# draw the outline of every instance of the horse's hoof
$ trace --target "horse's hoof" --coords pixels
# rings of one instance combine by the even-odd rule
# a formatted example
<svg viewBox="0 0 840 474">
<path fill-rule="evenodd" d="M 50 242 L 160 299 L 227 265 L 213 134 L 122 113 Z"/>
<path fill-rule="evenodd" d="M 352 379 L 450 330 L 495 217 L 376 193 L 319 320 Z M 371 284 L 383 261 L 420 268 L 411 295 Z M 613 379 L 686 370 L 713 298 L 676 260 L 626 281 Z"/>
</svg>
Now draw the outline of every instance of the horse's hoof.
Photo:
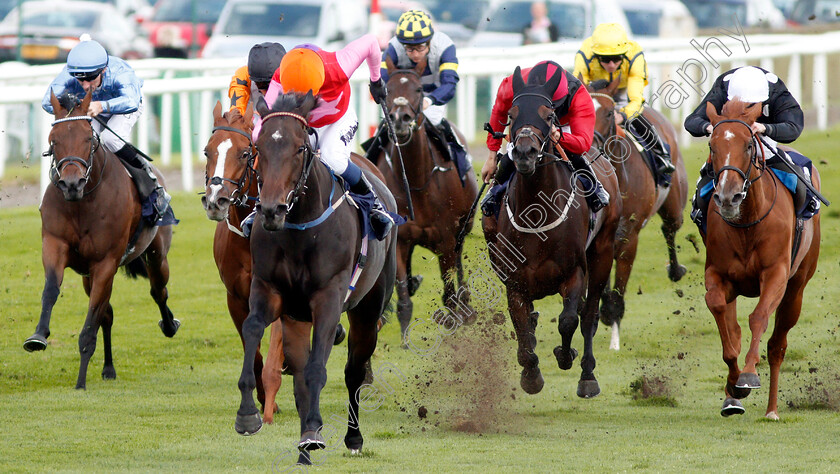
<svg viewBox="0 0 840 474">
<path fill-rule="evenodd" d="M 262 429 L 263 424 L 258 412 L 250 415 L 241 415 L 237 414 L 235 425 L 236 432 L 244 436 L 249 436 L 257 433 Z"/>
<path fill-rule="evenodd" d="M 116 373 L 115 368 L 113 366 L 109 367 L 103 368 L 102 375 L 103 380 L 111 380 L 116 379 Z"/>
<path fill-rule="evenodd" d="M 315 431 L 305 431 L 301 437 L 298 447 L 299 450 L 306 451 L 310 451 L 320 449 L 325 449 L 326 445 L 320 433 Z"/>
<path fill-rule="evenodd" d="M 577 392 L 577 396 L 581 398 L 592 398 L 600 394 L 600 388 L 597 380 L 580 380 L 578 385 Z"/>
<path fill-rule="evenodd" d="M 765 418 L 766 418 L 773 421 L 779 421 L 780 418 L 779 417 L 777 413 L 778 412 L 773 411 L 772 412 L 768 412 L 765 416 Z"/>
<path fill-rule="evenodd" d="M 47 343 L 46 338 L 38 334 L 34 334 L 25 341 L 23 346 L 26 351 L 30 352 L 39 351 L 44 351 L 47 347 Z"/>
<path fill-rule="evenodd" d="M 557 360 L 559 368 L 563 370 L 568 370 L 572 367 L 574 359 L 578 356 L 578 352 L 575 348 L 570 348 L 570 357 L 566 357 L 563 352 L 561 346 L 556 346 L 554 350 L 554 354 Z"/>
<path fill-rule="evenodd" d="M 351 454 L 360 454 L 362 449 L 363 443 L 363 438 L 360 434 L 352 436 L 346 436 L 344 441 L 346 447 L 350 450 Z"/>
<path fill-rule="evenodd" d="M 743 406 L 739 400 L 732 398 L 727 397 L 724 401 L 723 405 L 721 409 L 721 415 L 724 417 L 728 417 L 732 415 L 739 415 L 744 414 L 745 410 Z"/>
<path fill-rule="evenodd" d="M 738 399 L 743 399 L 748 397 L 751 392 L 751 388 L 746 388 L 738 387 L 728 382 L 726 384 L 726 390 L 727 394 L 733 398 Z"/>
<path fill-rule="evenodd" d="M 408 293 L 410 297 L 414 295 L 419 288 L 423 280 L 423 275 L 414 275 L 407 278 L 407 285 Z"/>
<path fill-rule="evenodd" d="M 736 388 L 743 389 L 756 389 L 760 388 L 760 380 L 758 374 L 749 373 L 743 372 L 745 373 L 741 373 L 735 385 Z"/>
<path fill-rule="evenodd" d="M 361 449 L 350 449 L 350 454 L 353 455 L 361 455 Z"/>
<path fill-rule="evenodd" d="M 346 331 L 340 323 L 339 323 L 336 328 L 336 333 L 334 343 L 334 345 L 338 345 L 342 342 L 343 342 L 346 337 Z"/>
<path fill-rule="evenodd" d="M 538 368 L 531 371 L 524 369 L 522 370 L 520 383 L 523 390 L 529 394 L 535 394 L 540 392 L 544 386 L 544 380 L 539 369 Z"/>
<path fill-rule="evenodd" d="M 165 324 L 163 320 L 159 320 L 159 326 L 165 336 L 170 338 L 174 336 L 177 332 L 181 324 L 179 320 L 173 318 L 172 326 L 170 327 Z"/>
<path fill-rule="evenodd" d="M 675 267 L 669 264 L 668 263 L 667 268 L 669 279 L 674 282 L 678 281 L 686 274 L 687 270 L 684 265 L 679 264 Z"/>
</svg>

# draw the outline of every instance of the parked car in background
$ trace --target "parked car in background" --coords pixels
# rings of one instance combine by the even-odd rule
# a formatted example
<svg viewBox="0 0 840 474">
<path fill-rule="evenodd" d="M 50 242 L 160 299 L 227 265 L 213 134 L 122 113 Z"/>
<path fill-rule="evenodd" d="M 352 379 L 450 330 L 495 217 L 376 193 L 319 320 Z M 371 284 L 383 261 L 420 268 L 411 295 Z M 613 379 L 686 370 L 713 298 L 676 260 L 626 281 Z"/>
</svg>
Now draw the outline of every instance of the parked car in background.
<svg viewBox="0 0 840 474">
<path fill-rule="evenodd" d="M 794 5 L 790 16 L 790 20 L 797 24 L 806 25 L 816 23 L 827 23 L 840 22 L 840 0 L 798 0 Z"/>
<path fill-rule="evenodd" d="M 132 17 L 136 14 L 148 14 L 151 8 L 147 0 L 90 0 L 102 3 L 108 3 L 115 6 L 119 13 L 127 17 Z M 19 1 L 32 1 L 30 0 L 0 0 L 0 20 L 2 20 L 13 8 L 17 6 Z"/>
<path fill-rule="evenodd" d="M 612 22 L 619 23 L 629 32 L 630 28 L 626 16 L 616 0 L 547 0 L 548 16 L 551 21 L 559 30 L 559 41 L 580 41 L 592 34 L 594 27 L 601 23 Z M 522 45 L 523 41 L 522 31 L 531 21 L 530 6 L 533 0 L 501 0 L 493 3 L 484 17 L 487 21 L 481 21 L 470 45 L 477 47 L 513 47 Z"/>
<path fill-rule="evenodd" d="M 78 37 L 85 33 L 90 34 L 91 38 L 101 43 L 109 54 L 127 59 L 133 59 L 149 57 L 153 50 L 147 38 L 138 32 L 137 26 L 125 18 L 113 5 L 87 1 L 48 0 L 46 1 L 28 1 L 22 4 L 20 53 L 22 61 L 32 64 L 59 63 L 65 62 L 69 52 L 79 41 Z M 15 6 L 0 24 L 0 61 L 14 60 L 17 56 L 18 40 L 18 29 L 20 10 Z"/>
<path fill-rule="evenodd" d="M 367 32 L 367 10 L 363 1 L 359 0 L 229 0 L 220 15 L 212 36 L 202 52 L 201 57 L 247 57 L 249 50 L 254 44 L 269 41 L 281 43 L 287 50 L 301 43 L 311 43 L 327 50 L 336 50 Z"/>
<path fill-rule="evenodd" d="M 635 38 L 654 37 L 689 37 L 695 35 L 697 31 L 697 24 L 687 7 L 678 0 L 619 0 L 619 4 L 623 9 L 630 26 L 630 32 Z"/>
<path fill-rule="evenodd" d="M 149 35 L 156 57 L 179 57 L 183 58 L 196 56 L 208 41 L 214 26 L 227 0 L 158 0 L 150 17 L 141 19 L 141 23 Z"/>
<path fill-rule="evenodd" d="M 771 0 L 681 0 L 689 9 L 697 22 L 698 28 L 702 29 L 723 27 L 730 28 L 736 26 L 736 19 L 742 26 L 751 27 L 783 28 L 786 24 L 784 16 Z"/>
<path fill-rule="evenodd" d="M 478 27 L 491 5 L 491 0 L 415 0 L 422 5 L 422 9 L 431 15 L 435 30 L 446 33 L 457 46 L 465 45 L 472 39 Z"/>
</svg>

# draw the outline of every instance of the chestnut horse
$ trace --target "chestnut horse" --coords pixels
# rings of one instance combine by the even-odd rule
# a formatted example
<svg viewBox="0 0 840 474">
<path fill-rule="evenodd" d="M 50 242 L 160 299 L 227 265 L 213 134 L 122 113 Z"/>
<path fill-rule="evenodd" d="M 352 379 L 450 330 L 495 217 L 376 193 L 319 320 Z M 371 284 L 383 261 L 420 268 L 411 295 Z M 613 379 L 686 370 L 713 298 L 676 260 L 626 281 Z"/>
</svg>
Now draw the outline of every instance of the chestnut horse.
<svg viewBox="0 0 840 474">
<path fill-rule="evenodd" d="M 350 324 L 345 381 L 348 392 L 349 418 L 345 444 L 352 452 L 360 452 L 363 442 L 358 421 L 359 391 L 365 378 L 365 365 L 376 347 L 378 322 L 393 292 L 396 269 L 396 229 L 382 241 L 365 238 L 357 209 L 348 202 L 333 174 L 318 158 L 310 142 L 307 115 L 316 104 L 311 91 L 308 95 L 292 94 L 280 95 L 270 110 L 261 96 L 256 106 L 263 123 L 256 145 L 259 151 L 258 173 L 260 185 L 258 212 L 251 235 L 252 280 L 249 300 L 250 312 L 243 324 L 245 355 L 239 386 L 242 398 L 234 426 L 239 434 L 253 434 L 263 426 L 251 394 L 256 384 L 253 366 L 256 350 L 265 328 L 279 317 L 312 323 L 313 335 L 294 339 L 284 334 L 286 363 L 294 378 L 294 394 L 300 420 L 299 463 L 310 463 L 307 451 L 327 447 L 321 429 L 320 395 L 327 378 L 326 368 L 341 313 L 347 311 Z M 364 171 L 386 209 L 396 211 L 396 204 L 388 189 L 373 173 Z"/>
<path fill-rule="evenodd" d="M 60 291 L 65 269 L 69 267 L 82 276 L 84 289 L 89 298 L 89 308 L 78 342 L 81 359 L 76 388 L 85 389 L 88 364 L 95 350 L 98 330 L 102 328 L 104 351 L 103 379 L 115 379 L 116 373 L 112 360 L 111 331 L 114 317 L 110 299 L 114 277 L 119 267 L 124 265 L 129 276 L 147 276 L 151 284 L 151 295 L 158 306 L 162 317 L 159 326 L 166 337 L 173 337 L 181 324 L 167 307 L 169 270 L 167 258 L 172 236 L 172 226 L 155 226 L 144 223 L 137 189 L 119 159 L 102 147 L 86 113 L 92 98 L 89 91 L 80 104 L 76 104 L 76 97 L 66 95 L 59 99 L 50 95 L 55 117 L 49 136 L 50 149 L 47 153 L 52 155 L 51 181 L 54 186 L 46 190 L 40 209 L 42 220 L 42 258 L 46 279 L 42 297 L 42 312 L 35 333 L 25 341 L 24 348 L 29 352 L 46 349 L 51 313 Z"/>
<path fill-rule="evenodd" d="M 411 259 L 414 247 L 419 245 L 428 249 L 438 256 L 440 270 L 444 284 L 443 303 L 461 321 L 472 322 L 477 315 L 469 305 L 469 292 L 464 279 L 460 249 L 456 247 L 457 236 L 466 225 L 468 233 L 473 223 L 469 215 L 472 204 L 479 192 L 475 173 L 469 172 L 463 187 L 454 162 L 446 161 L 437 147 L 433 145 L 427 134 L 425 120 L 422 108 L 424 95 L 420 77 L 427 64 L 423 59 L 414 69 L 397 69 L 388 58 L 387 63 L 389 72 L 387 106 L 399 143 L 390 143 L 383 151 L 389 159 L 374 159 L 385 177 L 385 181 L 395 198 L 401 215 L 408 216 L 408 202 L 402 176 L 403 171 L 408 180 L 415 217 L 399 227 L 397 249 L 397 274 L 398 316 L 404 337 L 412 319 L 413 304 L 410 298 L 419 286 L 419 276 L 411 276 Z M 399 150 L 406 166 L 404 172 L 397 154 Z M 459 285 L 456 292 L 455 276 Z M 462 144 L 467 142 L 461 137 Z"/>
<path fill-rule="evenodd" d="M 581 362 L 582 371 L 577 391 L 578 396 L 588 398 L 599 395 L 600 388 L 594 374 L 593 338 L 597 329 L 598 298 L 608 282 L 613 257 L 613 242 L 621 213 L 621 200 L 616 199 L 593 217 L 569 162 L 555 156 L 545 148 L 555 149 L 546 131 L 556 120 L 551 98 L 563 74 L 561 68 L 543 85 L 538 74 L 531 74 L 526 86 L 518 66 L 513 76 L 514 99 L 509 113 L 513 143 L 512 157 L 517 170 L 508 187 L 498 219 L 485 216 L 482 222 L 493 268 L 506 286 L 509 310 L 518 342 L 518 362 L 523 367 L 520 384 L 528 394 L 538 393 L 544 385 L 536 352 L 535 330 L 539 319 L 532 302 L 559 293 L 563 299 L 563 310 L 558 319 L 558 329 L 563 342 L 553 350 L 560 369 L 569 370 L 577 353 L 570 344 L 579 322 L 584 342 L 584 352 Z M 600 159 L 591 164 L 599 179 L 611 196 L 617 196 L 618 184 L 612 167 L 606 159 Z M 544 218 L 536 223 L 533 214 L 539 214 Z"/>
<path fill-rule="evenodd" d="M 687 179 L 685 167 L 677 143 L 676 133 L 672 125 L 658 112 L 651 108 L 644 108 L 644 115 L 657 129 L 665 142 L 670 145 L 671 159 L 676 169 L 672 174 L 670 186 L 657 185 L 647 160 L 623 130 L 619 133 L 615 123 L 616 103 L 614 99 L 620 78 L 616 78 L 603 89 L 597 90 L 587 86 L 596 109 L 595 143 L 601 153 L 607 156 L 615 168 L 623 203 L 623 211 L 616 237 L 614 283 L 611 289 L 608 284 L 602 297 L 600 312 L 601 321 L 612 328 L 610 349 L 618 350 L 620 346 L 619 328 L 625 312 L 625 295 L 628 282 L 636 256 L 640 231 L 658 213 L 663 222 L 661 227 L 669 252 L 668 276 L 674 282 L 679 281 L 686 272 L 686 268 L 678 262 L 674 235 L 683 224 L 683 212 L 687 198 Z"/>
<path fill-rule="evenodd" d="M 719 331 L 723 349 L 723 358 L 729 369 L 725 390 L 726 397 L 720 413 L 724 416 L 743 413 L 744 409 L 739 400 L 761 386 L 756 367 L 759 361 L 759 343 L 768 326 L 770 315 L 775 311 L 775 325 L 767 346 L 770 375 L 769 399 L 765 416 L 770 419 L 779 420 L 777 402 L 779 372 L 787 347 L 787 333 L 796 323 L 800 315 L 804 288 L 816 270 L 820 247 L 820 217 L 818 213 L 805 222 L 795 217 L 792 197 L 765 164 L 763 148 L 750 127 L 762 112 L 761 104 L 747 104 L 736 100 L 725 103 L 719 116 L 713 104 L 707 103 L 707 114 L 714 128 L 709 141 L 711 163 L 714 170 L 714 192 L 707 219 L 705 281 L 707 305 L 714 317 Z M 758 303 L 749 317 L 751 339 L 742 370 L 738 364 L 741 347 L 741 329 L 737 321 L 736 300 L 737 296 L 758 297 Z M 811 180 L 815 189 L 820 190 L 820 176 L 813 166 Z"/>
</svg>

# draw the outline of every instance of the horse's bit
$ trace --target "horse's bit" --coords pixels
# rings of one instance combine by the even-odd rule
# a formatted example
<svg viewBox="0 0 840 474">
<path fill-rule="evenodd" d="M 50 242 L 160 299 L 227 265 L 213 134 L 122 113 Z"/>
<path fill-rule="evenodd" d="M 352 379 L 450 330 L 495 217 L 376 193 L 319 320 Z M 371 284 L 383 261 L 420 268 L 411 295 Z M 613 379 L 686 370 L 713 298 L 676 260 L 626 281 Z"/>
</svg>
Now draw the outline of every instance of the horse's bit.
<svg viewBox="0 0 840 474">
<path fill-rule="evenodd" d="M 94 155 L 100 144 L 100 140 L 98 136 L 91 125 L 91 131 L 92 135 L 89 155 L 87 160 L 76 156 L 68 156 L 56 161 L 54 153 L 54 143 L 50 143 L 50 148 L 41 156 L 51 156 L 50 179 L 52 183 L 56 186 L 60 176 L 66 166 L 71 164 L 80 168 L 84 173 L 84 179 L 88 181 L 92 168 Z M 72 117 L 67 117 L 55 120 L 51 125 L 53 127 L 58 124 L 66 122 L 84 120 L 91 122 L 93 117 L 85 116 L 74 116 Z"/>
<path fill-rule="evenodd" d="M 250 185 L 253 175 L 257 173 L 254 168 L 254 162 L 256 154 L 254 145 L 249 134 L 242 130 L 236 128 L 225 126 L 218 126 L 213 128 L 211 134 L 219 130 L 238 133 L 248 138 L 249 148 L 245 155 L 246 161 L 246 169 L 241 178 L 237 181 L 221 176 L 208 177 L 205 170 L 205 186 L 210 185 L 220 185 L 225 181 L 231 183 L 237 187 L 234 190 L 229 196 L 233 204 L 238 207 L 242 207 L 247 205 L 246 200 L 253 199 L 244 191 L 246 184 Z"/>
</svg>

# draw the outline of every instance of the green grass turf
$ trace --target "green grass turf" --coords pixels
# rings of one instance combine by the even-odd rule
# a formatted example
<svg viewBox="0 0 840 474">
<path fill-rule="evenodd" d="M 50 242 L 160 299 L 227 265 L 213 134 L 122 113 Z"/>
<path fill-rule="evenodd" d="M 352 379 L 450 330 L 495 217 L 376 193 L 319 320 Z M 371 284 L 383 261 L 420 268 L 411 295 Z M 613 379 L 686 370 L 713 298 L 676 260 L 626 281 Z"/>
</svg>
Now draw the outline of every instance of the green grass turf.
<svg viewBox="0 0 840 474">
<path fill-rule="evenodd" d="M 780 423 L 764 421 L 769 375 L 766 362 L 758 367 L 764 386 L 744 401 L 746 415 L 725 419 L 719 415 L 726 371 L 716 327 L 704 303 L 702 246 L 699 255 L 685 237 L 698 231 L 688 219 L 678 235 L 679 257 L 690 271 L 679 284 L 666 277 L 667 256 L 657 217 L 643 232 L 638 256 L 630 282 L 620 352 L 608 351 L 609 331 L 602 326 L 595 339 L 596 372 L 603 394 L 587 401 L 574 396 L 580 370 L 578 363 L 568 372 L 559 370 L 551 352 L 560 341 L 554 322 L 561 309 L 557 296 L 536 303 L 541 316 L 536 338 L 546 388 L 535 396 L 521 391 L 510 319 L 492 322 L 493 298 L 474 297 L 475 308 L 485 310 L 478 324 L 441 336 L 431 324 L 418 327 L 413 340 L 420 350 L 402 350 L 396 320 L 384 327 L 373 363 L 380 372 L 361 417 L 365 455 L 351 458 L 343 446 L 346 394 L 343 382 L 346 342 L 333 350 L 321 406 L 331 450 L 314 453 L 315 470 L 358 472 L 429 471 L 521 471 L 562 472 L 673 471 L 836 472 L 840 457 L 840 401 L 837 229 L 840 212 L 840 168 L 835 161 L 837 131 L 805 134 L 796 145 L 819 164 L 826 196 L 838 204 L 822 211 L 822 249 L 819 267 L 808 288 L 800 323 L 789 333 L 789 348 L 780 381 Z M 176 227 L 171 253 L 170 308 L 184 324 L 174 339 L 166 339 L 157 327 L 158 311 L 148 294 L 148 282 L 118 276 L 111 301 L 114 308 L 113 346 L 117 380 L 101 380 L 102 339 L 89 367 L 87 391 L 74 391 L 79 359 L 77 337 L 88 305 L 78 275 L 68 271 L 52 318 L 50 344 L 46 352 L 26 353 L 21 346 L 37 325 L 43 281 L 39 240 L 40 219 L 36 208 L 0 210 L 0 386 L 0 471 L 261 471 L 293 469 L 300 428 L 288 377 L 280 389 L 276 422 L 252 437 L 241 437 L 232 430 L 239 399 L 237 382 L 242 362 L 241 345 L 226 310 L 224 289 L 211 256 L 213 224 L 206 219 L 195 194 L 177 194 L 173 202 L 181 224 Z M 414 255 L 414 270 L 426 278 L 414 301 L 415 316 L 426 320 L 439 306 L 441 284 L 434 256 L 420 249 Z M 479 225 L 466 241 L 466 269 L 489 275 Z M 685 153 L 692 191 L 706 145 L 701 143 Z M 754 298 L 739 305 L 745 341 L 748 337 L 746 316 L 755 303 Z M 642 381 L 652 387 L 653 398 L 638 398 Z M 579 333 L 573 343 L 581 349 Z"/>
</svg>

